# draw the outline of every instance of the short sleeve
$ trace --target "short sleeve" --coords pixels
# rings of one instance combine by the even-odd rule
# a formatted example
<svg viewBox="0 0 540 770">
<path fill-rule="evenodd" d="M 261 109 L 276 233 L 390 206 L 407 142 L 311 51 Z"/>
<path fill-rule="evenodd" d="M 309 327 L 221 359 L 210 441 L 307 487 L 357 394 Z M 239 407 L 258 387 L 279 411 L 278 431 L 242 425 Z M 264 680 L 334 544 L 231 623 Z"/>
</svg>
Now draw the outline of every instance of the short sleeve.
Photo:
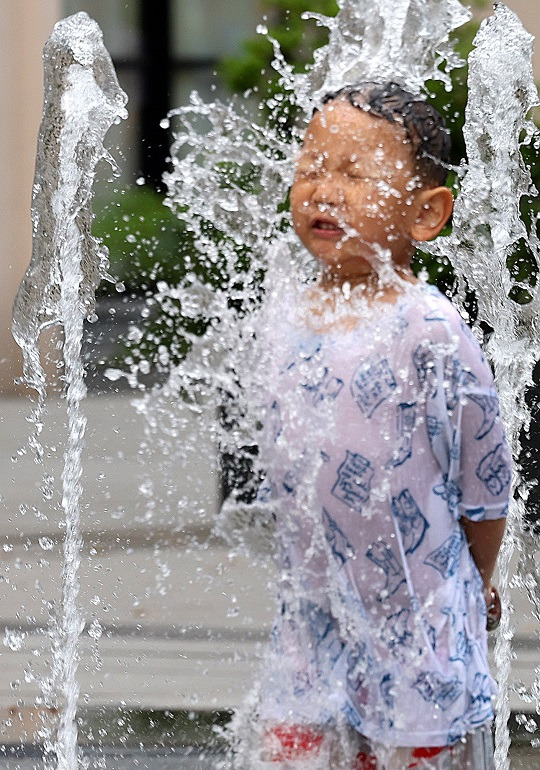
<svg viewBox="0 0 540 770">
<path fill-rule="evenodd" d="M 456 515 L 465 517 L 474 521 L 501 518 L 507 515 L 512 476 L 512 460 L 499 410 L 499 402 L 490 367 L 477 341 L 463 322 L 459 322 L 459 329 L 454 329 L 455 350 L 450 366 L 446 366 L 445 378 L 446 406 L 452 435 L 448 476 L 448 482 L 452 484 L 457 503 Z"/>
</svg>

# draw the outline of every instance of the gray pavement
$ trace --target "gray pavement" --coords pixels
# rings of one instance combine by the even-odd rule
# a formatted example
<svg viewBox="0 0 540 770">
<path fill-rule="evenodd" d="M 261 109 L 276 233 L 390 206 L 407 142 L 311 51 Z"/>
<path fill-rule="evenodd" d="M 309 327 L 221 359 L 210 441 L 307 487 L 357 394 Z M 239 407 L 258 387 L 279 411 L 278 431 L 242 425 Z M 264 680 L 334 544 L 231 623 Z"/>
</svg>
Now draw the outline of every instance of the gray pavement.
<svg viewBox="0 0 540 770">
<path fill-rule="evenodd" d="M 84 531 L 80 603 L 87 622 L 82 635 L 79 674 L 82 706 L 95 707 L 118 704 L 135 709 L 225 709 L 239 705 L 251 685 L 270 626 L 273 600 L 266 586 L 270 578 L 266 571 L 240 556 L 233 557 L 223 543 L 208 536 L 219 501 L 215 451 L 199 430 L 186 431 L 193 446 L 181 456 L 182 466 L 163 468 L 159 452 L 146 454 L 141 465 L 142 420 L 131 404 L 132 394 L 89 397 L 85 406 L 88 422 L 84 462 L 82 526 Z M 12 463 L 30 430 L 28 399 L 2 399 L 0 406 L 4 456 L 0 466 L 0 542 L 4 548 L 0 580 L 0 629 L 5 637 L 0 653 L 4 675 L 0 680 L 0 738 L 9 741 L 34 728 L 25 726 L 25 714 L 31 710 L 50 665 L 50 640 L 46 631 L 51 606 L 59 607 L 62 568 L 60 512 L 57 493 L 47 503 L 39 489 L 43 472 L 60 479 L 65 428 L 62 402 L 51 402 L 42 433 L 43 444 L 52 447 L 42 469 L 28 453 Z M 8 719 L 12 709 L 18 709 L 20 719 Z"/>
<path fill-rule="evenodd" d="M 83 547 L 80 602 L 86 619 L 79 666 L 82 707 L 120 706 L 131 709 L 216 710 L 235 708 L 242 702 L 254 679 L 269 632 L 272 615 L 272 572 L 228 551 L 222 542 L 207 538 L 218 503 L 217 463 L 211 439 L 190 427 L 190 415 L 182 417 L 186 433 L 173 439 L 185 444 L 181 459 L 163 463 L 162 448 L 141 455 L 144 433 L 130 393 L 89 396 L 85 406 L 89 423 L 84 456 Z M 5 640 L 0 652 L 3 675 L 0 680 L 0 744 L 28 740 L 36 726 L 32 709 L 40 691 L 39 680 L 49 672 L 50 642 L 46 629 L 51 607 L 58 607 L 61 580 L 60 513 L 57 491 L 48 503 L 40 492 L 43 472 L 60 479 L 64 430 L 63 401 L 51 402 L 41 437 L 49 448 L 43 469 L 27 454 L 12 462 L 29 432 L 27 399 L 0 399 L 0 425 L 4 455 L 0 464 L 0 542 L 4 548 L 0 579 L 0 626 Z M 526 598 L 514 591 L 517 659 L 513 663 L 511 706 L 515 711 L 530 711 L 532 707 L 517 691 L 532 688 L 538 663 L 538 623 Z M 156 768 L 213 767 L 178 754 L 151 760 Z M 31 768 L 30 759 L 0 759 L 0 768 Z M 132 758 L 110 758 L 107 768 L 131 768 Z M 174 426 L 162 426 L 174 438 Z"/>
<path fill-rule="evenodd" d="M 177 750 L 166 754 L 149 751 L 143 752 L 139 751 L 133 752 L 88 754 L 84 755 L 85 766 L 90 770 L 219 770 L 224 766 L 222 757 L 205 753 L 201 756 L 197 757 L 183 750 Z M 39 757 L 0 758 L 0 769 L 5 770 L 43 770 L 43 760 Z"/>
<path fill-rule="evenodd" d="M 158 753 L 150 751 L 88 753 L 84 754 L 85 767 L 89 770 L 222 770 L 224 764 L 222 755 L 214 755 L 203 752 L 198 757 L 185 750 L 177 750 L 166 753 Z M 540 759 L 537 751 L 524 747 L 512 747 L 510 751 L 510 762 L 511 770 L 537 770 L 540 766 Z M 43 770 L 43 760 L 39 757 L 21 756 L 9 758 L 0 758 L 0 770 Z"/>
</svg>

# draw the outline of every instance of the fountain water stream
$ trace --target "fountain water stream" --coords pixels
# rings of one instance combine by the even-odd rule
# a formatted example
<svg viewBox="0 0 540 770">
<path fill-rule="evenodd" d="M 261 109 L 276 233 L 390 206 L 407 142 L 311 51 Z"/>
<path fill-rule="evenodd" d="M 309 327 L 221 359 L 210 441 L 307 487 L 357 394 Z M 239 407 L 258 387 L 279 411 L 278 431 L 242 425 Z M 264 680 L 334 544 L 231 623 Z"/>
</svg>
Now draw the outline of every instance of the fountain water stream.
<svg viewBox="0 0 540 770">
<path fill-rule="evenodd" d="M 24 382 L 37 391 L 37 405 L 32 419 L 36 427 L 30 443 L 39 461 L 44 453 L 39 438 L 46 395 L 46 377 L 40 358 L 40 334 L 47 326 L 60 325 L 63 331 L 63 355 L 68 425 L 62 481 L 62 506 L 65 518 L 64 557 L 62 580 L 62 601 L 53 631 L 53 663 L 50 682 L 44 684 L 46 705 L 60 709 L 56 737 L 45 745 L 56 756 L 58 768 L 74 770 L 78 765 L 76 712 L 79 692 L 77 676 L 78 642 L 84 623 L 78 604 L 81 546 L 80 509 L 83 441 L 86 425 L 82 404 L 86 392 L 81 352 L 84 320 L 94 312 L 94 290 L 106 273 L 106 253 L 91 234 L 91 212 L 92 187 L 97 163 L 108 156 L 102 141 L 110 126 L 126 116 L 126 97 L 119 87 L 111 60 L 103 44 L 101 30 L 84 12 L 57 23 L 44 51 L 45 71 L 45 96 L 43 118 L 39 135 L 32 207 L 33 235 L 32 259 L 16 298 L 13 315 L 13 333 L 24 355 Z M 53 481 L 49 477 L 46 481 L 49 498 Z"/>
<path fill-rule="evenodd" d="M 517 465 L 520 457 L 520 434 L 529 427 L 530 413 L 524 397 L 532 382 L 533 369 L 540 357 L 540 286 L 536 280 L 540 263 L 540 248 L 534 220 L 530 231 L 520 217 L 520 201 L 524 196 L 537 194 L 519 150 L 523 142 L 539 142 L 539 131 L 530 119 L 531 109 L 539 104 L 531 66 L 532 38 L 523 28 L 517 16 L 502 4 L 496 4 L 495 13 L 484 23 L 475 40 L 475 48 L 469 59 L 469 95 L 464 132 L 467 151 L 468 165 L 455 206 L 453 233 L 449 239 L 439 239 L 432 252 L 448 257 L 455 268 L 459 283 L 457 298 L 463 301 L 466 287 L 473 290 L 478 304 L 477 332 L 482 340 L 481 322 L 487 323 L 492 331 L 484 347 L 494 367 L 502 411 Z M 536 539 L 524 523 L 529 487 L 516 475 L 506 538 L 499 559 L 501 595 L 504 607 L 511 608 L 510 585 L 517 587 L 529 596 L 533 616 L 540 619 L 540 584 L 535 559 L 539 547 Z M 496 740 L 496 763 L 500 770 L 509 766 L 508 753 L 510 739 L 507 725 L 510 714 L 508 694 L 511 678 L 513 623 L 510 611 L 505 611 L 497 638 L 495 654 L 500 692 L 497 705 Z M 532 262 L 531 277 L 524 285 L 513 279 L 508 264 L 520 241 L 527 244 Z M 514 552 L 519 553 L 519 565 L 513 577 L 509 568 Z M 527 293 L 519 302 L 516 298 L 516 288 Z M 540 679 L 533 688 L 538 696 Z M 534 692 L 525 695 L 525 700 L 535 696 Z"/>
</svg>

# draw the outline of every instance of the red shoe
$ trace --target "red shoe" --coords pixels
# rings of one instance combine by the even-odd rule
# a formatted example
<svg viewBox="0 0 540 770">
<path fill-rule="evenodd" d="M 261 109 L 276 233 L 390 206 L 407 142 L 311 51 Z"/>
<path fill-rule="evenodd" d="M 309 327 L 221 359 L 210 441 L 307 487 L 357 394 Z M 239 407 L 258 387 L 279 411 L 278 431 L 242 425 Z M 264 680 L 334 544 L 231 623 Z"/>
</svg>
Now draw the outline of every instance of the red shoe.
<svg viewBox="0 0 540 770">
<path fill-rule="evenodd" d="M 420 760 L 427 759 L 431 759 L 449 748 L 450 747 L 445 746 L 441 747 L 419 747 L 412 750 L 411 756 L 416 759 Z M 417 762 L 413 762 L 408 765 L 408 770 L 412 770 L 412 769 L 417 767 L 420 763 L 418 760 Z"/>
<path fill-rule="evenodd" d="M 366 752 L 360 751 L 356 757 L 355 762 L 353 766 L 353 770 L 377 770 L 377 761 L 375 755 L 364 753 Z"/>
<path fill-rule="evenodd" d="M 302 759 L 307 759 L 318 756 L 325 735 L 306 726 L 296 725 L 279 725 L 266 731 L 265 738 L 265 743 L 268 747 L 270 756 L 269 762 L 279 762 Z"/>
</svg>

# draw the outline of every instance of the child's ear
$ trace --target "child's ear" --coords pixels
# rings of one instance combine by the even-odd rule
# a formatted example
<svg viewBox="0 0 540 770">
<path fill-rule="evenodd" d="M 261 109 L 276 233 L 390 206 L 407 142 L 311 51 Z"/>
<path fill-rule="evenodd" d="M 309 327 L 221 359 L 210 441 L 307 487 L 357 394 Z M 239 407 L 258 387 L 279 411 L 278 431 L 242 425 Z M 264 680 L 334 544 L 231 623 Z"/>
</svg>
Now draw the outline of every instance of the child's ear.
<svg viewBox="0 0 540 770">
<path fill-rule="evenodd" d="M 441 185 L 440 187 L 423 189 L 419 193 L 416 202 L 417 216 L 411 228 L 411 235 L 414 240 L 419 241 L 429 241 L 438 235 L 444 227 L 452 214 L 453 206 L 453 196 L 451 190 Z"/>
</svg>

